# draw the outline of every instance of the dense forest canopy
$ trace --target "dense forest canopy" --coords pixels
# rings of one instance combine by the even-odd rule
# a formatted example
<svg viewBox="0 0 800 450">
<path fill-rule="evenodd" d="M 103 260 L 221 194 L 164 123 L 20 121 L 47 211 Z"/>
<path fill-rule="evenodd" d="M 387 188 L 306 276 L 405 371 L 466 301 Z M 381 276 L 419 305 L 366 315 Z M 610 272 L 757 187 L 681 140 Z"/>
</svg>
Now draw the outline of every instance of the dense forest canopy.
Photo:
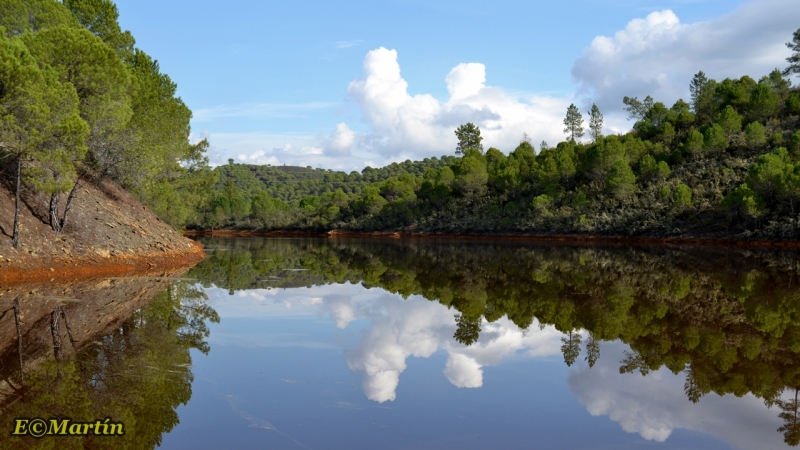
<svg viewBox="0 0 800 450">
<path fill-rule="evenodd" d="M 176 94 L 177 85 L 161 71 L 158 63 L 136 46 L 131 32 L 120 30 L 117 7 L 109 0 L 1 0 L 0 5 L 0 181 L 15 194 L 17 205 L 12 238 L 16 246 L 20 238 L 18 223 L 20 196 L 22 189 L 43 193 L 49 201 L 49 221 L 54 233 L 61 232 L 68 223 L 70 205 L 79 198 L 79 187 L 86 183 L 109 179 L 121 184 L 173 225 L 180 226 L 204 204 L 209 188 L 216 180 L 216 174 L 210 171 L 205 153 L 208 143 L 203 141 L 191 146 L 189 142 L 189 123 L 191 112 Z"/>
</svg>

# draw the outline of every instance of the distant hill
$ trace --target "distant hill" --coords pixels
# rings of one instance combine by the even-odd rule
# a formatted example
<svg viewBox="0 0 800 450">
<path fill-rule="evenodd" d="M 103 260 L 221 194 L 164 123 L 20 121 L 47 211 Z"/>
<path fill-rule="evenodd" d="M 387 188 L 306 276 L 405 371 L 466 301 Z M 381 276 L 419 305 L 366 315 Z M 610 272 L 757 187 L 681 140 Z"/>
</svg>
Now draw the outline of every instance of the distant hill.
<svg viewBox="0 0 800 450">
<path fill-rule="evenodd" d="M 426 158 L 421 161 L 406 161 L 379 168 L 368 167 L 359 172 L 353 171 L 349 173 L 319 168 L 292 166 L 255 165 L 230 163 L 213 169 L 219 174 L 219 179 L 212 190 L 218 193 L 223 193 L 230 182 L 241 191 L 246 202 L 260 192 L 265 192 L 271 197 L 279 200 L 291 206 L 298 206 L 303 199 L 310 196 L 320 196 L 341 189 L 346 195 L 356 195 L 361 193 L 366 186 L 405 174 L 421 177 L 429 169 L 438 169 L 453 163 L 457 158 L 453 156 L 443 156 L 439 158 Z"/>
</svg>

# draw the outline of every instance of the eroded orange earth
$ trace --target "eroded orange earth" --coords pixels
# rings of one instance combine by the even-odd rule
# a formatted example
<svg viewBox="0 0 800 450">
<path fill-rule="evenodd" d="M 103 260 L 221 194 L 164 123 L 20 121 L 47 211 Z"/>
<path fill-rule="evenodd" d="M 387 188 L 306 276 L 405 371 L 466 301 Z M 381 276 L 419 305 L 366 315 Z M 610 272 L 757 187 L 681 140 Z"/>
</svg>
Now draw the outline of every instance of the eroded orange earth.
<svg viewBox="0 0 800 450">
<path fill-rule="evenodd" d="M 14 215 L 14 197 L 8 186 L 0 186 L 0 287 L 23 282 L 73 279 L 103 275 L 118 275 L 192 265 L 203 259 L 205 255 L 201 245 L 183 236 L 161 220 L 127 192 L 112 182 L 105 182 L 95 185 L 90 183 L 80 188 L 69 213 L 65 229 L 60 233 L 53 232 L 49 220 L 49 197 L 35 192 L 25 191 L 22 196 L 19 247 L 12 247 L 12 235 Z"/>
</svg>

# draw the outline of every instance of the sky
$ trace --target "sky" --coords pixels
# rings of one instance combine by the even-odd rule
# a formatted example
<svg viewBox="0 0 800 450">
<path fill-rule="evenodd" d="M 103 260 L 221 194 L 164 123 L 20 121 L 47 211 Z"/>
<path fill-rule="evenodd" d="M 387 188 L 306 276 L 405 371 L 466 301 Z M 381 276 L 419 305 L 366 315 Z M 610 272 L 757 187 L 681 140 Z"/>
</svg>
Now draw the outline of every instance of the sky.
<svg viewBox="0 0 800 450">
<path fill-rule="evenodd" d="M 134 34 L 138 47 L 154 57 L 178 86 L 178 93 L 193 112 L 191 140 L 209 139 L 211 164 L 224 164 L 230 157 L 239 163 L 306 166 L 348 171 L 455 153 L 455 128 L 468 121 L 480 126 L 485 148 L 493 146 L 509 154 L 527 134 L 538 150 L 543 140 L 553 145 L 565 139 L 562 120 L 571 102 L 585 114 L 595 102 L 605 115 L 605 134 L 622 132 L 631 128 L 622 110 L 622 96 L 651 97 L 670 106 L 679 98 L 688 99 L 690 78 L 701 69 L 713 79 L 749 75 L 757 79 L 776 68 L 783 69 L 791 52 L 785 45 L 800 24 L 798 0 L 582 0 L 557 2 L 449 0 L 329 1 L 298 0 L 291 2 L 118 0 L 120 25 Z"/>
</svg>

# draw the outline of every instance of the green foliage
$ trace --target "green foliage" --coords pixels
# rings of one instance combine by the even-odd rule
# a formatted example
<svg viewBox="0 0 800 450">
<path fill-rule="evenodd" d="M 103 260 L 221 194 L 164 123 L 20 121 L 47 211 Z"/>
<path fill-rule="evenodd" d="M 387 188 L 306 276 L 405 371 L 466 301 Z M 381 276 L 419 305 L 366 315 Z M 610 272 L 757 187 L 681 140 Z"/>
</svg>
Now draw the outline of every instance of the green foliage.
<svg viewBox="0 0 800 450">
<path fill-rule="evenodd" d="M 584 133 L 582 116 L 577 107 L 572 103 L 567 110 L 566 116 L 563 122 L 565 127 L 563 132 L 566 133 L 573 142 L 577 139 L 583 137 Z"/>
<path fill-rule="evenodd" d="M 466 154 L 469 150 L 473 150 L 483 154 L 482 138 L 480 134 L 480 129 L 472 123 L 468 123 L 458 127 L 455 132 L 458 142 L 455 152 L 457 154 Z"/>
<path fill-rule="evenodd" d="M 757 122 L 752 122 L 745 127 L 745 132 L 746 142 L 749 147 L 757 148 L 762 146 L 767 143 L 766 132 L 765 127 L 756 121 Z"/>
<path fill-rule="evenodd" d="M 797 131 L 792 135 L 790 145 L 790 150 L 795 154 L 796 154 L 800 153 L 800 131 Z"/>
<path fill-rule="evenodd" d="M 779 146 L 784 143 L 783 133 L 779 132 L 775 132 L 777 133 L 774 133 L 770 141 L 773 146 Z"/>
<path fill-rule="evenodd" d="M 757 84 L 754 79 L 748 76 L 744 76 L 737 80 L 731 79 L 726 79 L 716 84 L 714 90 L 714 104 L 717 109 L 721 111 L 730 106 L 734 108 L 736 112 L 741 113 L 747 108 L 750 94 Z"/>
<path fill-rule="evenodd" d="M 22 41 L 17 38 L 10 39 L 3 36 L 0 40 L 0 148 L 9 153 L 30 162 L 27 172 L 29 181 L 37 188 L 51 194 L 63 192 L 71 188 L 75 170 L 75 160 L 81 160 L 86 151 L 85 141 L 88 134 L 86 122 L 79 116 L 79 99 L 73 85 L 60 83 L 54 70 L 47 66 L 40 69 Z"/>
<path fill-rule="evenodd" d="M 586 194 L 582 192 L 579 192 L 575 197 L 573 201 L 573 205 L 577 207 L 582 207 L 590 205 L 591 203 Z"/>
<path fill-rule="evenodd" d="M 183 228 L 187 223 L 199 220 L 203 210 L 207 208 L 213 197 L 211 189 L 218 181 L 218 174 L 209 168 L 206 154 L 208 146 L 208 141 L 204 140 L 190 147 L 191 152 L 181 165 L 176 166 L 167 176 L 150 185 L 149 189 L 142 193 L 143 199 L 151 208 L 154 212 L 176 228 Z"/>
<path fill-rule="evenodd" d="M 8 162 L 21 155 L 26 185 L 51 196 L 51 211 L 59 212 L 58 199 L 87 180 L 109 177 L 128 189 L 175 227 L 308 230 L 399 231 L 560 234 L 571 233 L 667 235 L 693 233 L 702 235 L 737 234 L 790 237 L 800 236 L 796 215 L 798 187 L 794 158 L 800 154 L 800 137 L 796 118 L 799 98 L 783 74 L 775 70 L 757 81 L 747 76 L 716 81 L 699 72 L 690 83 L 691 104 L 679 99 L 671 108 L 651 98 L 623 97 L 624 108 L 635 122 L 631 133 L 602 137 L 602 115 L 595 104 L 588 113 L 592 142 L 582 143 L 584 120 L 574 104 L 569 107 L 563 124 L 569 139 L 552 147 L 543 142 L 538 155 L 526 136 L 515 150 L 490 148 L 484 156 L 481 130 L 471 122 L 457 127 L 457 157 L 427 158 L 349 173 L 299 167 L 229 164 L 211 169 L 205 156 L 208 143 L 188 144 L 190 111 L 177 95 L 177 86 L 152 58 L 134 46 L 133 37 L 119 26 L 117 8 L 110 0 L 67 0 L 63 3 L 7 1 L 0 8 L 9 15 L 0 18 L 8 44 L 8 61 L 16 61 L 15 70 L 38 72 L 18 83 L 28 75 L 6 75 L 9 88 L 0 102 L 7 112 L 0 127 L 0 158 Z M 767 143 L 790 148 L 785 156 L 768 152 Z M 732 210 L 748 219 L 730 222 Z"/>
<path fill-rule="evenodd" d="M 581 143 L 571 137 L 553 147 L 543 143 L 538 154 L 526 138 L 510 154 L 491 146 L 484 155 L 480 150 L 468 150 L 459 158 L 405 162 L 406 172 L 391 172 L 400 166 L 391 165 L 383 169 L 366 168 L 359 176 L 306 169 L 306 175 L 322 174 L 319 191 L 304 191 L 307 182 L 284 182 L 283 192 L 318 197 L 340 188 L 348 198 L 339 204 L 294 200 L 285 202 L 290 209 L 288 229 L 468 233 L 519 233 L 542 234 L 689 235 L 800 236 L 795 210 L 799 195 L 792 159 L 781 162 L 780 177 L 774 175 L 775 156 L 764 156 L 769 141 L 777 145 L 782 135 L 795 136 L 799 125 L 779 107 L 793 95 L 787 80 L 774 71 L 757 82 L 749 76 L 717 82 L 699 73 L 692 82 L 692 106 L 680 99 L 670 108 L 648 96 L 642 101 L 627 96 L 623 101 L 631 118 L 636 120 L 633 131 L 623 135 L 593 136 L 593 143 Z M 285 169 L 232 165 L 215 169 L 234 178 L 247 197 L 264 190 L 266 177 L 251 175 Z M 573 104 L 566 125 L 584 126 Z M 228 221 L 228 226 L 252 228 L 251 217 Z M 797 144 L 789 144 L 793 156 L 799 154 L 800 136 Z M 382 170 L 390 171 L 385 178 L 376 175 Z M 351 190 L 352 182 L 363 183 Z"/>
<path fill-rule="evenodd" d="M 129 31 L 122 31 L 118 23 L 118 11 L 116 6 L 111 0 L 65 0 L 64 4 L 74 15 L 77 20 L 91 32 L 102 39 L 108 46 L 116 51 L 119 57 L 124 60 L 132 54 L 135 40 Z"/>
<path fill-rule="evenodd" d="M 628 119 L 630 120 L 634 119 L 638 121 L 643 121 L 647 118 L 648 112 L 654 107 L 654 100 L 649 96 L 646 97 L 643 102 L 638 100 L 636 97 L 631 98 L 626 96 L 623 99 L 623 104 L 625 105 L 625 109 L 628 113 Z"/>
<path fill-rule="evenodd" d="M 704 146 L 708 151 L 716 153 L 722 152 L 728 148 L 729 142 L 723 127 L 718 124 L 714 124 L 706 129 L 703 134 Z"/>
<path fill-rule="evenodd" d="M 780 98 L 768 84 L 764 83 L 760 83 L 751 91 L 748 109 L 748 116 L 751 121 L 757 121 L 764 122 L 769 118 L 777 114 L 780 108 Z"/>
<path fill-rule="evenodd" d="M 794 32 L 792 41 L 785 44 L 794 53 L 785 60 L 790 64 L 783 72 L 783 75 L 787 76 L 800 74 L 800 28 Z"/>
<path fill-rule="evenodd" d="M 717 116 L 716 122 L 724 131 L 728 138 L 736 133 L 740 132 L 742 127 L 742 118 L 730 104 Z"/>
<path fill-rule="evenodd" d="M 745 183 L 730 192 L 725 198 L 723 202 L 723 206 L 739 215 L 751 218 L 757 218 L 762 215 L 764 207 L 763 201 L 757 192 L 753 190 Z"/>
<path fill-rule="evenodd" d="M 641 175 L 646 178 L 662 180 L 667 178 L 671 172 L 669 165 L 664 161 L 659 161 L 657 162 L 653 156 L 648 154 L 641 158 L 639 165 Z"/>
<path fill-rule="evenodd" d="M 190 145 L 188 141 L 191 112 L 175 94 L 177 86 L 164 74 L 160 73 L 158 63 L 134 47 L 133 36 L 119 27 L 117 7 L 109 0 L 67 0 L 63 3 L 50 0 L 8 1 L 0 3 L 0 23 L 5 41 L 11 35 L 17 49 L 1 58 L 8 63 L 25 57 L 25 68 L 33 61 L 39 70 L 27 74 L 26 103 L 5 111 L 0 140 L 0 157 L 11 155 L 24 166 L 25 182 L 33 189 L 48 195 L 50 203 L 50 222 L 54 232 L 61 232 L 76 190 L 83 183 L 109 177 L 132 191 L 166 221 L 178 227 L 196 218 L 209 203 L 208 189 L 215 179 L 205 156 L 207 143 Z M 2 102 L 10 107 L 20 92 L 10 74 L 6 73 L 0 81 Z M 19 126 L 36 131 L 25 136 L 19 133 Z M 58 202 L 68 191 L 63 212 Z"/>
<path fill-rule="evenodd" d="M 676 130 L 682 132 L 689 128 L 696 120 L 696 116 L 691 111 L 691 106 L 680 98 L 673 106 L 671 109 L 671 114 L 669 117 L 670 123 L 673 124 Z"/>
<path fill-rule="evenodd" d="M 623 160 L 619 160 L 609 169 L 606 185 L 610 194 L 617 199 L 622 200 L 630 198 L 636 192 L 636 178 L 629 164 Z"/>
<path fill-rule="evenodd" d="M 8 37 L 19 36 L 26 32 L 37 32 L 44 29 L 61 25 L 67 25 L 75 27 L 79 26 L 78 22 L 68 9 L 59 2 L 51 0 L 3 0 L 0 4 L 0 27 L 5 28 L 4 32 Z"/>
<path fill-rule="evenodd" d="M 542 194 L 534 198 L 531 205 L 534 209 L 544 213 L 548 211 L 548 208 L 552 206 L 553 202 L 552 198 L 546 194 Z"/>
<path fill-rule="evenodd" d="M 593 104 L 591 109 L 589 112 L 589 128 L 591 137 L 595 143 L 601 135 L 602 137 L 603 121 L 603 116 L 596 104 Z"/>
<path fill-rule="evenodd" d="M 800 97 L 797 93 L 793 93 L 789 95 L 785 103 L 786 112 L 791 115 L 800 115 Z"/>
<path fill-rule="evenodd" d="M 477 150 L 468 150 L 463 157 L 453 167 L 453 171 L 455 175 L 455 179 L 453 183 L 455 190 L 464 196 L 470 198 L 480 195 L 486 188 L 488 176 L 486 160 Z"/>
<path fill-rule="evenodd" d="M 692 109 L 698 120 L 702 123 L 707 123 L 711 119 L 714 106 L 714 97 L 717 83 L 713 80 L 709 80 L 706 76 L 703 71 L 699 71 L 693 78 L 690 85 L 690 89 L 692 105 Z"/>
<path fill-rule="evenodd" d="M 675 188 L 674 199 L 674 204 L 677 206 L 686 207 L 690 207 L 692 204 L 692 192 L 690 187 L 684 184 L 680 184 Z"/>
<path fill-rule="evenodd" d="M 690 154 L 697 155 L 701 154 L 704 148 L 704 139 L 703 134 L 696 130 L 692 130 L 687 136 L 686 140 L 683 146 L 684 150 Z"/>
<path fill-rule="evenodd" d="M 800 166 L 796 166 L 790 159 L 787 149 L 778 147 L 774 152 L 760 156 L 750 168 L 747 177 L 747 184 L 765 200 L 768 205 L 775 205 L 778 201 L 791 199 L 800 194 Z"/>
</svg>

